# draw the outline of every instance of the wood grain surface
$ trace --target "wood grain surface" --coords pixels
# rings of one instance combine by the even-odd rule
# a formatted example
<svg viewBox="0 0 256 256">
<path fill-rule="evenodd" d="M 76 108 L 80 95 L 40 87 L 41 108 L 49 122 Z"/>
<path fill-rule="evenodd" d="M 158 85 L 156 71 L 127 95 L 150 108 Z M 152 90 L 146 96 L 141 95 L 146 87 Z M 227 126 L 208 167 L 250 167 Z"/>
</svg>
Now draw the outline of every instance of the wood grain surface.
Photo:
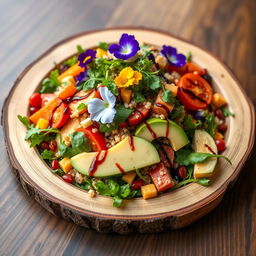
<svg viewBox="0 0 256 256">
<path fill-rule="evenodd" d="M 254 64 L 255 60 L 256 44 L 255 18 L 256 5 L 254 0 L 205 1 L 187 0 L 157 1 L 141 0 L 75 1 L 68 0 L 56 1 L 36 1 L 0 0 L 0 27 L 1 35 L 0 43 L 1 105 L 17 76 L 26 66 L 54 43 L 72 34 L 86 30 L 120 25 L 139 25 L 160 28 L 189 40 L 211 51 L 229 65 L 240 80 L 247 92 L 255 103 L 256 97 L 256 69 Z M 254 161 L 256 157 L 255 150 L 232 190 L 226 194 L 223 201 L 215 210 L 199 221 L 182 230 L 150 235 L 135 235 L 121 236 L 112 234 L 99 234 L 93 231 L 82 228 L 53 216 L 45 210 L 34 200 L 29 198 L 22 189 L 11 171 L 4 146 L 3 135 L 0 130 L 1 147 L 0 156 L 0 172 L 1 176 L 0 187 L 0 255 L 207 255 L 256 255 L 256 173 Z"/>
</svg>

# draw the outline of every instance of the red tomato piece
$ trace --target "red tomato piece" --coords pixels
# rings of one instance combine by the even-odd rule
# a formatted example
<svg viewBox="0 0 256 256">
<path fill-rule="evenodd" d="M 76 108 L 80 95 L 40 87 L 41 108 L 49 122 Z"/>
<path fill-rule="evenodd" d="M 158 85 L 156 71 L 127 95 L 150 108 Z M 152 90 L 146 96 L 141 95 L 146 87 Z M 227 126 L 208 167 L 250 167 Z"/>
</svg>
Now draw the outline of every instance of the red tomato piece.
<svg viewBox="0 0 256 256">
<path fill-rule="evenodd" d="M 41 105 L 41 100 L 42 102 L 41 95 L 39 93 L 35 93 L 31 95 L 29 99 L 29 105 L 32 107 L 40 107 Z"/>
<path fill-rule="evenodd" d="M 139 124 L 148 116 L 150 109 L 146 108 L 144 105 L 140 105 L 128 118 L 128 122 L 130 126 L 135 126 Z"/>
<path fill-rule="evenodd" d="M 41 100 L 42 98 L 41 103 L 41 108 L 48 104 L 48 103 L 57 97 L 55 94 L 51 93 L 47 93 L 45 94 L 41 94 Z"/>
<path fill-rule="evenodd" d="M 144 184 L 142 180 L 137 180 L 133 181 L 133 182 L 131 186 L 132 191 L 133 190 L 137 190 L 141 188 L 141 186 L 145 185 Z"/>
<path fill-rule="evenodd" d="M 215 140 L 215 142 L 217 146 L 218 151 L 221 152 L 225 150 L 226 149 L 226 145 L 224 140 L 222 139 L 218 139 L 220 140 Z"/>
<path fill-rule="evenodd" d="M 175 185 L 175 181 L 172 178 L 168 170 L 163 164 L 164 163 L 161 163 L 159 164 L 149 172 L 150 175 L 158 191 L 161 192 L 166 190 L 169 189 Z"/>
<path fill-rule="evenodd" d="M 59 164 L 58 160 L 55 159 L 51 161 L 51 169 L 55 170 L 59 168 Z"/>
<path fill-rule="evenodd" d="M 81 132 L 83 132 L 90 142 L 92 149 L 96 152 L 100 151 L 105 150 L 107 149 L 106 142 L 106 141 L 103 134 L 102 133 L 98 131 L 98 127 L 96 125 L 92 125 L 86 128 L 80 128 L 76 129 L 76 131 Z"/>
<path fill-rule="evenodd" d="M 186 177 L 187 173 L 186 167 L 184 166 L 179 166 L 178 171 L 178 176 L 182 179 L 184 179 Z"/>
<path fill-rule="evenodd" d="M 73 183 L 73 176 L 70 174 L 64 174 L 62 177 L 63 180 L 68 183 Z"/>
<path fill-rule="evenodd" d="M 70 116 L 70 112 L 68 104 L 64 103 L 61 103 L 54 112 L 53 115 L 51 122 L 51 126 L 54 128 L 59 128 L 61 127 L 69 120 Z"/>
<path fill-rule="evenodd" d="M 181 102 L 187 109 L 192 110 L 204 109 L 205 108 L 211 103 L 212 99 L 212 95 L 213 95 L 211 86 L 209 85 L 207 81 L 202 78 L 201 76 L 190 73 L 188 73 L 181 77 L 181 78 L 178 83 L 179 88 L 177 97 L 178 97 Z"/>
<path fill-rule="evenodd" d="M 30 114 L 33 114 L 37 112 L 40 108 L 41 107 L 31 107 L 29 108 Z"/>
<path fill-rule="evenodd" d="M 206 73 L 206 70 L 201 68 L 201 67 L 194 63 L 188 62 L 183 66 L 181 67 L 177 67 L 172 65 L 168 65 L 167 68 L 168 72 L 171 73 L 174 71 L 180 74 L 181 75 L 185 75 L 183 74 L 196 72 L 199 74 L 197 75 L 202 75 Z"/>
</svg>

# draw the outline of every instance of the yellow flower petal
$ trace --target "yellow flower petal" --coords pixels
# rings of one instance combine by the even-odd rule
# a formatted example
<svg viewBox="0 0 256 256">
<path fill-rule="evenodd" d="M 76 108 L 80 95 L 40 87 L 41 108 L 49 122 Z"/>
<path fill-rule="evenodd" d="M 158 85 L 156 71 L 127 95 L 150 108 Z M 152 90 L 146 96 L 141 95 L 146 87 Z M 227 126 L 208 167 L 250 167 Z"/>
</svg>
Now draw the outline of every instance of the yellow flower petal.
<svg viewBox="0 0 256 256">
<path fill-rule="evenodd" d="M 134 84 L 138 85 L 140 80 L 142 79 L 142 74 L 140 72 L 136 71 L 134 73 L 134 77 L 133 75 L 134 79 Z"/>
<path fill-rule="evenodd" d="M 140 72 L 134 71 L 131 67 L 127 67 L 123 69 L 122 69 L 119 74 L 114 80 L 117 86 L 120 87 L 128 87 L 135 84 L 137 85 L 142 78 L 142 74 Z"/>
</svg>

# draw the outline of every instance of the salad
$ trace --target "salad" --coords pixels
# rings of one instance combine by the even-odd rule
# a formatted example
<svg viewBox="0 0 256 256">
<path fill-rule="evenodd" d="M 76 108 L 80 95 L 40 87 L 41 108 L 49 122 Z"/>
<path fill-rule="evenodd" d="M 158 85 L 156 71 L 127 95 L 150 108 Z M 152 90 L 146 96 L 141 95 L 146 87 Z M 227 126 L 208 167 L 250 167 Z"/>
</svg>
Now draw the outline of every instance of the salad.
<svg viewBox="0 0 256 256">
<path fill-rule="evenodd" d="M 98 194 L 113 197 L 113 206 L 120 207 L 126 199 L 140 198 L 149 199 L 192 182 L 208 187 L 219 157 L 231 161 L 221 154 L 226 148 L 224 137 L 227 129 L 226 118 L 234 115 L 228 110 L 225 98 L 214 90 L 212 77 L 205 68 L 194 63 L 190 51 L 185 55 L 172 46 L 166 45 L 159 47 L 138 42 L 133 35 L 123 34 L 118 43 L 110 44 L 101 41 L 97 48 L 84 50 L 81 46 L 77 46 L 77 54 L 57 65 L 42 82 L 40 90 L 29 97 L 29 116 L 17 116 L 27 129 L 25 140 L 30 141 L 30 146 L 37 148 L 42 158 L 49 166 L 53 172 L 65 181 L 87 191 L 92 198 Z"/>
</svg>

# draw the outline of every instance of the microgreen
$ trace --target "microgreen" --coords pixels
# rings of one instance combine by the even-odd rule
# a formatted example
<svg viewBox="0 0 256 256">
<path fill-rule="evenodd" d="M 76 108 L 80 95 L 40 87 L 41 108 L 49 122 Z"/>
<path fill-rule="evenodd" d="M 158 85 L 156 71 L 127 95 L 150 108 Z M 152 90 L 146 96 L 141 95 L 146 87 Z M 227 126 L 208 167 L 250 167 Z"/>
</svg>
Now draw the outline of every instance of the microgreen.
<svg viewBox="0 0 256 256">
<path fill-rule="evenodd" d="M 58 82 L 59 71 L 56 69 L 52 71 L 51 70 L 50 76 L 44 79 L 42 83 L 42 87 L 41 88 L 40 93 L 51 93 L 55 92 L 57 88 L 60 84 L 59 80 Z"/>
</svg>

